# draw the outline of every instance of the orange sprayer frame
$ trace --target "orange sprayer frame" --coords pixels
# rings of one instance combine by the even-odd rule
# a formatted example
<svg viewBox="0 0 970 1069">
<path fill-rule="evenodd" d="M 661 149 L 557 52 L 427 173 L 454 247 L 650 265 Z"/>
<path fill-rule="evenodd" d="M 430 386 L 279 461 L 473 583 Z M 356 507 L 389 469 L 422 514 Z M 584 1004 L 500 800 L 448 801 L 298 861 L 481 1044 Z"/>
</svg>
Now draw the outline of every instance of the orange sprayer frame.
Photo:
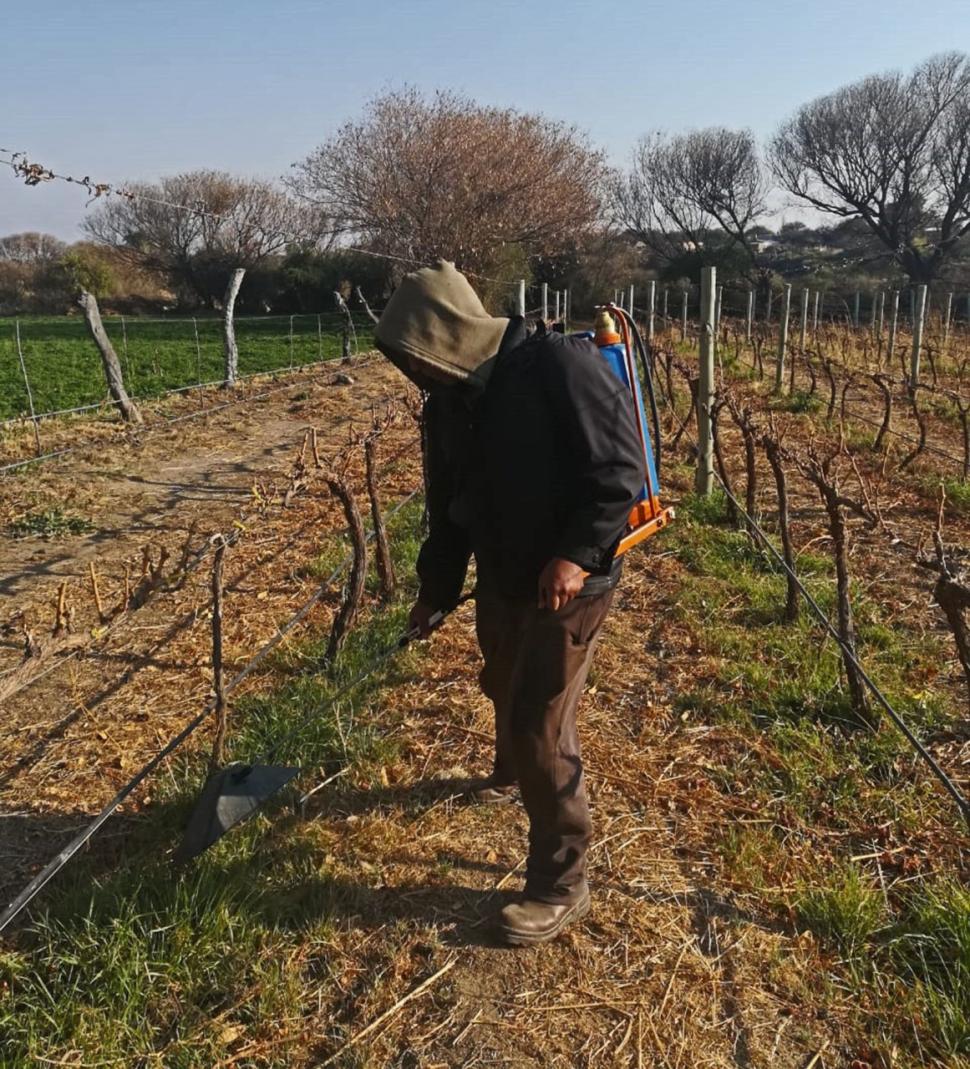
<svg viewBox="0 0 970 1069">
<path fill-rule="evenodd" d="M 637 502 L 630 513 L 627 531 L 621 539 L 616 550 L 616 556 L 620 556 L 657 533 L 671 522 L 675 516 L 673 508 L 662 506 L 657 495 L 658 488 L 653 485 L 648 457 L 647 429 L 644 425 L 641 405 L 637 403 L 636 384 L 638 379 L 633 358 L 630 330 L 625 313 L 614 304 L 610 303 L 602 307 L 612 314 L 620 326 L 625 355 L 627 377 L 634 400 L 634 412 L 644 458 L 645 476 L 647 496 L 645 500 Z"/>
</svg>

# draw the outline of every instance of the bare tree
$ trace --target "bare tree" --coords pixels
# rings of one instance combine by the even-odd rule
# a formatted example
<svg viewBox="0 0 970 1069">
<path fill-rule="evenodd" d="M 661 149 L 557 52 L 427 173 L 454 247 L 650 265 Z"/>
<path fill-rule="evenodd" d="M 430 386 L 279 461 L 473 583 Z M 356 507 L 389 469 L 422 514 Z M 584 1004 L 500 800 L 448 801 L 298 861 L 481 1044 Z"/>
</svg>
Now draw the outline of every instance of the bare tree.
<svg viewBox="0 0 970 1069">
<path fill-rule="evenodd" d="M 246 271 L 288 246 L 317 239 L 326 228 L 320 214 L 264 180 L 237 178 L 223 172 L 199 171 L 163 179 L 157 184 L 133 184 L 127 187 L 132 196 L 112 198 L 99 205 L 83 224 L 86 231 L 98 242 L 129 250 L 133 256 L 169 274 L 177 283 L 191 287 L 199 296 L 205 293 L 199 270 L 203 265 L 222 264 L 229 273 L 222 304 L 224 333 L 224 379 L 227 386 L 235 385 L 238 375 L 238 358 L 233 319 L 235 302 Z"/>
<path fill-rule="evenodd" d="M 0 237 L 0 261 L 26 265 L 50 264 L 63 255 L 67 248 L 66 244 L 50 234 L 35 232 L 23 232 Z"/>
<path fill-rule="evenodd" d="M 748 232 L 765 210 L 766 181 L 752 132 L 714 127 L 677 136 L 651 135 L 639 141 L 629 172 L 616 178 L 611 185 L 611 205 L 614 222 L 665 258 L 673 259 L 687 250 L 696 250 L 704 260 L 714 262 L 723 247 L 740 247 L 753 267 L 758 265 L 757 246 Z"/>
<path fill-rule="evenodd" d="M 914 282 L 928 282 L 937 277 L 962 236 L 970 232 L 970 58 L 960 53 L 945 53 L 923 62 L 907 77 L 898 72 L 868 77 L 802 106 L 780 129 L 771 142 L 769 155 L 773 171 L 784 188 L 814 208 L 847 219 L 860 219 Z"/>
<path fill-rule="evenodd" d="M 441 91 L 429 100 L 413 88 L 380 95 L 369 104 L 363 117 L 343 125 L 336 134 L 295 166 L 290 187 L 333 219 L 340 232 L 381 252 L 426 262 L 444 256 L 466 270 L 488 270 L 515 245 L 531 256 L 546 256 L 566 248 L 598 219 L 603 161 L 576 129 L 539 116 L 482 106 L 463 96 Z"/>
</svg>

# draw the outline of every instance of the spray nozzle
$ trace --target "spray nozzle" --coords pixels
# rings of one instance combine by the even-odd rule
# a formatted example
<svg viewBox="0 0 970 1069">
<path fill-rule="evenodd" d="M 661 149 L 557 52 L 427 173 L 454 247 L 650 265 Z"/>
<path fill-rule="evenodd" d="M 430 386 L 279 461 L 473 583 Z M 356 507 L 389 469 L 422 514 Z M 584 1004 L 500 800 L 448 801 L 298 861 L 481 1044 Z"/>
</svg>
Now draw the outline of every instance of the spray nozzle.
<svg viewBox="0 0 970 1069">
<path fill-rule="evenodd" d="M 595 343 L 599 346 L 619 344 L 622 339 L 616 329 L 615 321 L 606 308 L 601 308 L 597 313 L 594 328 Z"/>
</svg>

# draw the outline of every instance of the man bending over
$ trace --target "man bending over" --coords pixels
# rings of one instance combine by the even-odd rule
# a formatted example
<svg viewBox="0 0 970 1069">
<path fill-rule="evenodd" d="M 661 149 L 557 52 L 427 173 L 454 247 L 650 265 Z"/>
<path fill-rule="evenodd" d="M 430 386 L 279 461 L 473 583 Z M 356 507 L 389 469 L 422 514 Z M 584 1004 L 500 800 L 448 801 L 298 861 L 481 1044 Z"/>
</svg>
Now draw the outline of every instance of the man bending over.
<svg viewBox="0 0 970 1069">
<path fill-rule="evenodd" d="M 476 802 L 510 802 L 518 788 L 530 822 L 526 883 L 521 900 L 504 908 L 497 919 L 498 934 L 509 944 L 533 944 L 549 940 L 590 909 L 585 862 L 591 830 L 575 716 L 598 637 L 622 569 L 614 554 L 646 475 L 631 396 L 590 340 L 540 331 L 529 336 L 524 319 L 489 317 L 467 278 L 443 261 L 406 276 L 388 303 L 375 332 L 378 348 L 427 394 L 424 412 L 429 531 L 418 558 L 420 589 L 410 620 L 426 636 L 434 612 L 453 608 L 460 596 L 472 553 L 476 561 L 477 635 L 484 661 L 480 682 L 495 708 L 495 759 L 492 773 L 469 792 Z"/>
</svg>

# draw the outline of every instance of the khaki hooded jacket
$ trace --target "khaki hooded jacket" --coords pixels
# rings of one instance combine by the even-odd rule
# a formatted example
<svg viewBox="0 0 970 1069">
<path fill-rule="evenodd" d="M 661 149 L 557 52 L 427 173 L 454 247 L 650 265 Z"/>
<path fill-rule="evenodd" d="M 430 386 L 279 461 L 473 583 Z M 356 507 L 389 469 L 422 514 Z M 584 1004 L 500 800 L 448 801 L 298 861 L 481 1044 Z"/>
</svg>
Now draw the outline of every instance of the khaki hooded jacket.
<svg viewBox="0 0 970 1069">
<path fill-rule="evenodd" d="M 589 339 L 555 333 L 527 334 L 524 319 L 489 317 L 468 281 L 451 264 L 442 263 L 407 276 L 388 303 L 375 333 L 380 350 L 428 393 L 424 409 L 429 533 L 419 555 L 420 601 L 436 608 L 451 608 L 460 596 L 471 555 L 475 554 L 479 585 L 511 599 L 535 599 L 540 571 L 553 556 L 571 560 L 589 573 L 590 594 L 619 578 L 614 554 L 645 478 L 644 463 L 630 395 Z"/>
</svg>

